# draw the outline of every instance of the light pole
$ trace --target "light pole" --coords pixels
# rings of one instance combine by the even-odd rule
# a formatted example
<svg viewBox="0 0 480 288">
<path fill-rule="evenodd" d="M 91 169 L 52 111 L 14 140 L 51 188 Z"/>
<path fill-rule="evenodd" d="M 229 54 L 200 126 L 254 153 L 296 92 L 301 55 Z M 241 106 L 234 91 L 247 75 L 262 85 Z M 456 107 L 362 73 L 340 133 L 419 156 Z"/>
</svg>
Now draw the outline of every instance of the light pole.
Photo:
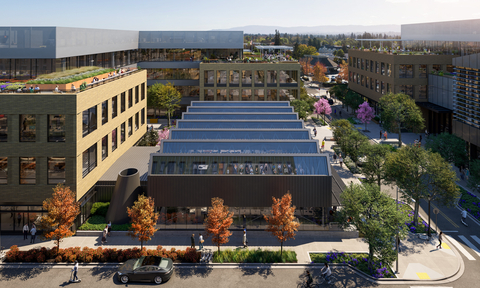
<svg viewBox="0 0 480 288">
<path fill-rule="evenodd" d="M 430 193 L 428 196 L 428 239 L 430 240 L 431 235 L 430 226 L 430 204 L 432 197 L 432 196 Z"/>
<path fill-rule="evenodd" d="M 398 274 L 398 261 L 399 247 L 399 243 L 398 228 L 398 224 L 397 222 L 397 227 L 396 244 L 396 255 L 397 253 L 396 262 L 396 269 L 395 273 Z M 398 187 L 397 185 L 396 194 L 396 200 L 397 212 L 398 210 Z"/>
</svg>

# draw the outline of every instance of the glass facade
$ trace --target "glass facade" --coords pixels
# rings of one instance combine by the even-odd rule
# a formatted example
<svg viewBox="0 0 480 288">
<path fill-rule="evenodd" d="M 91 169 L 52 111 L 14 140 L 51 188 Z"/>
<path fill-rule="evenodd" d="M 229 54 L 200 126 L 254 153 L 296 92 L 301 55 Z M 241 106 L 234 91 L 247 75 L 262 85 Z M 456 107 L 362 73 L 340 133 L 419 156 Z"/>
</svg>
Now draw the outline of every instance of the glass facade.
<svg viewBox="0 0 480 288">
<path fill-rule="evenodd" d="M 36 115 L 26 114 L 21 114 L 20 117 L 21 128 L 20 131 L 20 142 L 35 142 L 36 140 Z"/>
<path fill-rule="evenodd" d="M 215 101 L 215 94 L 214 89 L 204 89 L 204 100 L 207 101 Z"/>
<path fill-rule="evenodd" d="M 94 170 L 94 169 L 97 165 L 96 158 L 97 160 L 97 144 L 95 143 L 89 148 L 83 152 L 82 159 L 83 166 L 82 169 L 82 175 L 83 177 L 87 176 L 90 172 Z"/>
<path fill-rule="evenodd" d="M 251 85 L 252 83 L 252 70 L 243 70 L 242 73 L 242 86 Z"/>
<path fill-rule="evenodd" d="M 89 109 L 84 111 L 83 111 L 82 115 L 83 127 L 83 137 L 87 136 L 89 134 L 97 129 L 97 106 L 94 106 Z"/>
<path fill-rule="evenodd" d="M 230 70 L 229 73 L 229 83 L 231 87 L 238 87 L 238 86 L 240 82 L 240 74 L 239 70 Z"/>
<path fill-rule="evenodd" d="M 226 106 L 222 107 L 216 106 L 218 107 L 201 107 L 191 106 L 187 108 L 187 112 L 206 113 L 219 113 L 223 112 L 232 113 L 273 113 L 277 112 L 278 113 L 294 113 L 293 107 L 277 107 L 279 106 L 273 107 L 228 107 Z M 277 91 L 275 90 L 268 90 L 271 91 Z M 239 91 L 235 89 L 234 91 Z"/>
<path fill-rule="evenodd" d="M 175 86 L 175 87 L 180 93 L 183 97 L 199 97 L 199 93 L 200 91 L 198 87 L 199 86 Z"/>
<path fill-rule="evenodd" d="M 328 175 L 327 160 L 325 156 L 310 156 L 306 157 L 296 156 L 268 156 L 264 155 L 258 156 L 252 156 L 248 155 L 242 156 L 233 155 L 223 156 L 154 156 L 150 173 L 155 175 L 162 174 L 176 174 L 180 175 L 189 174 L 232 175 Z"/>
<path fill-rule="evenodd" d="M 48 157 L 48 184 L 54 185 L 60 183 L 65 183 L 65 179 L 66 175 L 65 171 L 65 158 L 63 157 Z"/>
<path fill-rule="evenodd" d="M 65 142 L 65 115 L 48 115 L 49 126 L 48 135 L 48 141 L 51 142 Z"/>
<path fill-rule="evenodd" d="M 170 135 L 170 139 L 188 139 L 192 140 L 197 139 L 212 139 L 219 140 L 236 139 L 240 140 L 255 139 L 261 140 L 274 139 L 283 140 L 288 139 L 292 140 L 296 139 L 301 140 L 307 140 L 311 138 L 307 130 L 279 130 L 275 131 L 269 130 L 200 130 L 171 129 Z"/>
<path fill-rule="evenodd" d="M 230 88 L 229 93 L 230 91 L 228 101 L 240 101 L 240 90 L 238 89 L 231 89 Z"/>
<path fill-rule="evenodd" d="M 399 78 L 412 78 L 414 77 L 413 72 L 413 65 L 399 65 Z"/>
<path fill-rule="evenodd" d="M 140 49 L 140 61 L 145 62 L 156 62 L 179 61 L 203 61 L 205 57 L 212 59 L 225 59 L 229 57 L 237 58 L 242 55 L 242 49 Z"/>
<path fill-rule="evenodd" d="M 34 157 L 20 157 L 20 184 L 28 184 L 32 185 L 36 184 L 36 158 Z"/>
<path fill-rule="evenodd" d="M 204 85 L 207 86 L 213 86 L 215 83 L 215 77 L 214 70 L 205 70 L 204 73 Z"/>
<path fill-rule="evenodd" d="M 217 96 L 216 101 L 227 101 L 227 90 L 225 89 L 217 89 Z"/>
<path fill-rule="evenodd" d="M 258 154 L 298 153 L 318 153 L 318 143 L 314 140 L 308 140 L 289 142 L 268 141 L 248 142 L 233 142 L 192 141 L 170 140 L 163 140 L 161 146 L 162 144 L 161 153 L 218 153 L 222 154 L 229 153 Z"/>
<path fill-rule="evenodd" d="M 199 73 L 200 73 L 198 68 L 183 68 L 185 69 L 177 68 L 165 68 L 151 69 L 147 69 L 147 79 L 150 80 L 199 80 Z"/>
<path fill-rule="evenodd" d="M 454 83 L 454 120 L 455 120 L 474 127 L 480 130 L 480 70 L 476 69 L 460 67 L 455 67 L 456 76 L 456 80 Z"/>
<path fill-rule="evenodd" d="M 227 71 L 225 70 L 217 70 L 217 86 L 220 85 L 225 85 L 226 87 L 227 81 Z"/>
<path fill-rule="evenodd" d="M 227 128 L 247 129 L 251 128 L 258 129 L 303 129 L 303 121 L 299 120 L 281 121 L 251 121 L 247 120 L 239 121 L 229 121 L 207 120 L 198 121 L 192 120 L 177 120 L 177 128 L 210 128 L 214 129 Z"/>
<path fill-rule="evenodd" d="M 3 114 L 0 114 L 0 142 L 7 142 L 8 140 L 8 119 L 7 115 Z"/>
<path fill-rule="evenodd" d="M 217 113 L 213 114 L 209 113 L 194 114 L 190 113 L 184 113 L 182 118 L 187 120 L 194 119 L 227 119 L 238 120 L 242 119 L 249 120 L 258 120 L 262 119 L 275 120 L 297 120 L 298 118 L 296 113 L 284 114 L 270 114 L 272 113 L 265 114 L 247 113 L 243 114 L 239 113 L 235 113 L 221 114 Z"/>
</svg>

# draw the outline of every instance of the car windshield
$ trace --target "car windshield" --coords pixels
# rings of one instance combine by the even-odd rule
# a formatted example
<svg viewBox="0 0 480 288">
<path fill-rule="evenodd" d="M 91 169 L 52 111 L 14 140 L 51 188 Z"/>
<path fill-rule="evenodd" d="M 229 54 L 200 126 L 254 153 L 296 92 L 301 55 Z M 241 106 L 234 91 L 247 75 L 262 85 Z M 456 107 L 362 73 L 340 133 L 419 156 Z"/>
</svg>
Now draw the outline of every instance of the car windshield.
<svg viewBox="0 0 480 288">
<path fill-rule="evenodd" d="M 169 262 L 168 259 L 165 259 L 163 257 L 160 263 L 159 267 L 165 269 L 167 268 Z"/>
</svg>

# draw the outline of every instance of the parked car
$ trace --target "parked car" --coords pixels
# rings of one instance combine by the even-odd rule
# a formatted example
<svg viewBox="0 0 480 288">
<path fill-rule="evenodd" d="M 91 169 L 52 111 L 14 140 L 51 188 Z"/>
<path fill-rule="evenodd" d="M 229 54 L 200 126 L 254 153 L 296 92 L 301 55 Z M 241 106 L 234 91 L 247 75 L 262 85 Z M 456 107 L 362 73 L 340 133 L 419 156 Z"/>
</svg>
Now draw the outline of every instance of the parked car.
<svg viewBox="0 0 480 288">
<path fill-rule="evenodd" d="M 154 282 L 156 284 L 160 284 L 170 279 L 173 272 L 173 262 L 171 259 L 154 256 L 144 256 L 139 258 L 127 260 L 124 264 L 120 266 L 117 274 L 119 281 L 124 284 L 130 281 L 150 282 Z"/>
</svg>

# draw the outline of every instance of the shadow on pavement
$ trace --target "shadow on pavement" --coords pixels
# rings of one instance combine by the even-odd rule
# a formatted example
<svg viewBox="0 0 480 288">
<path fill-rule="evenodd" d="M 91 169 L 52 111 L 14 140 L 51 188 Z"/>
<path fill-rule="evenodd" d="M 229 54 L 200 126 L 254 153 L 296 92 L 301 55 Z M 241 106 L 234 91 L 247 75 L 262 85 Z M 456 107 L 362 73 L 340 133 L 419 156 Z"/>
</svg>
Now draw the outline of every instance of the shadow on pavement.
<svg viewBox="0 0 480 288">
<path fill-rule="evenodd" d="M 429 242 L 422 239 L 417 238 L 413 236 L 408 236 L 410 237 L 406 240 L 402 241 L 408 243 L 408 244 L 401 243 L 400 248 L 401 246 L 401 249 L 399 253 L 403 256 L 408 256 L 408 255 L 421 253 L 421 251 L 425 250 L 425 246 L 427 245 L 431 245 Z"/>
<path fill-rule="evenodd" d="M 263 267 L 252 268 L 248 267 L 240 267 L 241 271 L 243 272 L 243 276 L 249 276 L 257 274 L 257 275 L 261 276 L 265 279 L 266 279 L 270 276 L 275 277 L 275 276 L 271 268 L 272 267 L 267 267 L 263 266 Z"/>
<path fill-rule="evenodd" d="M 51 268 L 46 267 L 43 267 L 39 268 L 33 268 L 5 269 L 0 269 L 0 283 L 12 280 L 17 280 L 26 281 L 31 279 L 41 274 L 41 273 L 48 272 Z M 5 287 L 6 286 L 0 285 L 1 286 Z"/>
<path fill-rule="evenodd" d="M 117 278 L 113 276 L 117 275 L 116 274 L 117 270 L 116 268 L 109 269 L 101 268 L 94 268 L 87 270 L 89 271 L 87 272 L 93 276 L 99 277 L 97 281 L 111 278 L 113 277 L 115 279 Z"/>
<path fill-rule="evenodd" d="M 206 266 L 202 266 L 197 266 L 177 268 L 176 268 L 174 272 L 179 278 L 184 279 L 191 278 L 189 277 L 195 276 L 203 278 L 205 278 L 209 276 L 213 270 L 211 267 Z"/>
</svg>

